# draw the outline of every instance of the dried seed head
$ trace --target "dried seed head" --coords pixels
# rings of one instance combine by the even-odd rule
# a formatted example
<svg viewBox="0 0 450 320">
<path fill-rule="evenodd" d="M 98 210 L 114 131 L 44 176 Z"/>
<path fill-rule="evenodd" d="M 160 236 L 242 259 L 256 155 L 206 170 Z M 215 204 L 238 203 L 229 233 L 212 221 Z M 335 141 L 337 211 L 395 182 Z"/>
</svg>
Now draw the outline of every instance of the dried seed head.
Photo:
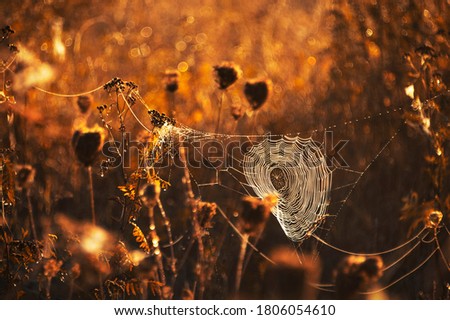
<svg viewBox="0 0 450 320">
<path fill-rule="evenodd" d="M 173 127 L 176 123 L 176 121 L 175 119 L 165 115 L 165 113 L 160 113 L 156 110 L 149 110 L 148 112 L 151 118 L 151 122 L 154 126 L 158 128 L 162 128 L 165 125 L 173 125 Z"/>
<path fill-rule="evenodd" d="M 211 221 L 214 216 L 215 216 L 216 212 L 217 205 L 215 203 L 207 202 L 197 201 L 196 210 L 197 218 L 199 223 L 202 228 L 210 228 L 211 226 Z"/>
<path fill-rule="evenodd" d="M 119 241 L 118 242 L 114 248 L 113 254 L 109 261 L 109 263 L 113 269 L 114 271 L 121 272 L 131 271 L 134 267 L 131 255 L 126 246 L 123 242 Z"/>
<path fill-rule="evenodd" d="M 443 81 L 443 76 L 441 72 L 434 72 L 432 76 L 430 86 L 432 91 L 436 94 L 438 94 L 442 93 L 447 90 L 447 87 L 444 80 Z"/>
<path fill-rule="evenodd" d="M 425 45 L 424 45 L 415 49 L 416 54 L 417 54 L 427 61 L 435 57 L 436 57 L 436 53 L 434 49 L 429 46 Z"/>
<path fill-rule="evenodd" d="M 63 263 L 62 261 L 58 261 L 55 259 L 51 259 L 47 261 L 44 266 L 44 276 L 45 276 L 49 279 L 54 278 L 60 270 Z"/>
<path fill-rule="evenodd" d="M 182 293 L 181 294 L 181 299 L 184 300 L 193 300 L 194 298 L 194 294 L 191 290 L 187 289 L 183 289 Z"/>
<path fill-rule="evenodd" d="M 242 71 L 239 66 L 238 66 L 232 62 L 224 62 L 219 65 L 214 66 L 215 80 L 218 85 L 220 90 L 225 90 L 235 83 L 242 75 Z"/>
<path fill-rule="evenodd" d="M 360 267 L 360 272 L 364 273 L 367 278 L 368 282 L 372 283 L 376 281 L 382 276 L 383 272 L 382 270 L 384 266 L 383 260 L 378 256 L 374 256 L 372 257 L 367 257 Z"/>
<path fill-rule="evenodd" d="M 15 165 L 16 177 L 16 185 L 19 190 L 23 189 L 24 188 L 29 188 L 34 182 L 35 175 L 35 171 L 33 167 L 29 165 Z"/>
<path fill-rule="evenodd" d="M 268 80 L 251 80 L 247 81 L 244 87 L 244 93 L 246 98 L 253 110 L 259 109 L 267 100 L 272 89 L 272 81 Z"/>
<path fill-rule="evenodd" d="M 172 93 L 177 91 L 179 87 L 179 80 L 180 74 L 178 70 L 172 69 L 168 69 L 167 71 L 166 69 L 164 76 L 164 80 L 165 90 Z"/>
<path fill-rule="evenodd" d="M 384 266 L 381 258 L 377 256 L 370 257 L 356 256 L 347 256 L 339 265 L 335 273 L 336 292 L 339 299 L 353 299 L 358 298 L 360 293 L 369 290 L 382 275 Z"/>
<path fill-rule="evenodd" d="M 441 211 L 435 210 L 434 209 L 426 212 L 426 218 L 425 223 L 428 228 L 437 228 L 441 222 L 443 217 L 443 215 Z"/>
<path fill-rule="evenodd" d="M 231 110 L 231 114 L 235 121 L 242 117 L 243 114 L 241 105 L 239 104 L 234 104 L 236 105 L 232 105 Z"/>
<path fill-rule="evenodd" d="M 76 279 L 80 276 L 81 272 L 81 268 L 79 263 L 75 263 L 70 270 L 71 277 L 72 279 Z"/>
<path fill-rule="evenodd" d="M 312 256 L 306 255 L 302 256 L 300 261 L 297 251 L 291 247 L 287 246 L 280 246 L 271 251 L 270 258 L 276 264 L 268 264 L 263 272 L 262 299 L 282 299 L 284 300 L 313 299 L 317 298 L 317 291 L 312 284 L 319 282 L 321 273 L 321 267 L 320 262 Z"/>
<path fill-rule="evenodd" d="M 256 197 L 245 196 L 242 200 L 242 210 L 240 215 L 242 224 L 242 231 L 251 235 L 254 235 L 258 233 L 264 225 L 270 215 L 271 209 L 274 204 L 273 197 L 263 199 L 255 198 Z"/>
<path fill-rule="evenodd" d="M 7 34 L 12 34 L 16 32 L 10 27 L 12 26 L 7 25 L 5 26 L 1 29 L 1 30 L 4 35 Z"/>
<path fill-rule="evenodd" d="M 9 44 L 8 46 L 11 53 L 15 53 L 16 54 L 20 52 L 17 46 L 13 44 Z"/>
<path fill-rule="evenodd" d="M 75 152 L 77 158 L 81 163 L 87 167 L 93 164 L 98 154 L 102 147 L 104 139 L 103 131 L 98 126 L 93 128 L 87 128 L 76 130 L 72 137 L 72 145 Z"/>
<path fill-rule="evenodd" d="M 6 102 L 7 101 L 7 97 L 4 91 L 0 90 L 0 104 L 2 104 Z"/>
<path fill-rule="evenodd" d="M 173 296 L 173 291 L 171 286 L 166 285 L 161 288 L 161 298 L 164 300 L 171 300 Z"/>
<path fill-rule="evenodd" d="M 152 208 L 156 206 L 158 202 L 160 195 L 161 189 L 160 184 L 157 180 L 156 182 L 147 184 L 142 187 L 139 194 L 142 201 L 144 205 L 148 208 Z"/>
<path fill-rule="evenodd" d="M 93 102 L 93 99 L 91 95 L 81 95 L 83 96 L 79 96 L 77 100 L 77 104 L 80 110 L 83 114 L 87 112 L 90 108 Z"/>
</svg>

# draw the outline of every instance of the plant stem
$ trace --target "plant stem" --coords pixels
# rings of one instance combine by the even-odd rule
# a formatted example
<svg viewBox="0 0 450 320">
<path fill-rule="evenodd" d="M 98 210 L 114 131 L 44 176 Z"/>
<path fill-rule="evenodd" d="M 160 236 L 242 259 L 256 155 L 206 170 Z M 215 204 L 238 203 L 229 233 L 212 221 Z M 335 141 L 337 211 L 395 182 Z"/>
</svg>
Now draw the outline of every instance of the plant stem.
<svg viewBox="0 0 450 320">
<path fill-rule="evenodd" d="M 51 298 L 50 289 L 51 291 L 51 284 L 52 278 L 50 277 L 47 278 L 46 294 L 46 299 L 50 300 Z"/>
<path fill-rule="evenodd" d="M 251 132 L 255 134 L 257 134 L 257 120 L 258 110 L 256 110 L 255 112 L 254 110 L 253 117 L 253 121 L 252 128 Z"/>
<path fill-rule="evenodd" d="M 167 92 L 166 95 L 168 103 L 168 111 L 169 117 L 175 117 L 176 113 L 175 102 L 175 93 L 171 92 Z"/>
<path fill-rule="evenodd" d="M 198 249 L 198 258 L 197 263 L 199 267 L 198 274 L 198 283 L 199 285 L 197 298 L 202 300 L 205 289 L 205 281 L 207 277 L 205 270 L 205 260 L 204 247 L 202 237 L 202 230 L 197 218 L 197 202 L 193 193 L 191 181 L 189 171 L 187 165 L 186 150 L 183 146 L 183 141 L 180 148 L 180 158 L 183 164 L 184 172 L 184 177 L 183 182 L 185 186 L 187 199 L 186 201 L 191 208 L 193 216 L 192 220 L 194 236 L 190 243 L 188 247 L 189 250 L 186 250 L 186 254 L 182 262 L 184 262 L 186 257 L 192 246 L 194 239 L 198 240 L 197 241 Z"/>
<path fill-rule="evenodd" d="M 164 224 L 166 228 L 169 240 L 170 252 L 171 256 L 171 260 L 170 264 L 171 270 L 173 273 L 175 277 L 176 273 L 176 262 L 174 248 L 173 235 L 172 237 L 171 225 L 170 221 L 167 216 L 162 204 L 161 200 L 158 198 L 157 202 L 160 210 L 161 215 L 164 221 Z"/>
<path fill-rule="evenodd" d="M 89 185 L 90 201 L 91 212 L 92 218 L 92 222 L 93 226 L 96 226 L 96 216 L 95 209 L 94 194 L 94 190 L 92 172 L 92 166 L 88 166 Z M 100 270 L 98 273 L 99 288 L 101 301 L 105 299 L 104 293 L 102 276 Z"/>
<path fill-rule="evenodd" d="M 204 247 L 202 237 L 202 233 L 200 225 L 197 218 L 197 213 L 198 212 L 194 211 L 193 221 L 194 235 L 197 241 L 198 249 L 198 258 L 197 262 L 199 267 L 198 274 L 198 284 L 199 282 L 198 294 L 197 298 L 202 300 L 205 289 L 205 268 L 204 270 L 205 262 L 205 258 Z"/>
<path fill-rule="evenodd" d="M 259 230 L 257 234 L 253 239 L 252 243 L 255 245 L 256 247 L 264 231 L 265 227 L 265 226 Z M 244 273 L 248 265 L 253 254 L 254 250 L 250 250 L 249 253 L 246 258 L 243 265 L 243 271 Z"/>
<path fill-rule="evenodd" d="M 150 235 L 155 256 L 159 273 L 160 281 L 161 283 L 166 284 L 166 279 L 165 275 L 164 270 L 161 253 L 159 245 L 159 238 L 156 231 L 156 228 L 154 216 L 154 207 L 149 206 L 148 209 L 149 223 Z"/>
<path fill-rule="evenodd" d="M 94 191 L 93 184 L 92 171 L 92 167 L 88 165 L 89 186 L 90 198 L 90 204 L 92 220 L 92 223 L 95 227 L 96 223 L 95 204 L 94 201 Z"/>
<path fill-rule="evenodd" d="M 31 194 L 30 189 L 27 189 L 26 192 L 27 201 L 29 216 L 32 234 L 34 240 L 38 240 L 35 224 L 31 199 Z"/>
<path fill-rule="evenodd" d="M 236 272 L 235 289 L 234 298 L 237 300 L 240 287 L 242 276 L 243 264 L 245 256 L 247 246 L 249 237 L 249 234 L 245 233 L 244 232 L 243 236 L 240 249 L 240 253 L 238 259 L 237 267 Z"/>
<path fill-rule="evenodd" d="M 71 300 L 73 295 L 74 288 L 74 284 L 75 280 L 73 279 L 71 279 L 69 289 L 68 300 Z"/>
<path fill-rule="evenodd" d="M 221 117 L 223 101 L 224 99 L 225 92 L 226 91 L 222 90 L 220 96 L 219 101 L 218 118 L 215 131 L 216 135 L 219 132 L 220 126 Z"/>
<path fill-rule="evenodd" d="M 103 282 L 101 273 L 99 270 L 98 274 L 99 286 L 100 296 L 101 300 L 105 300 L 104 290 L 103 286 Z"/>
</svg>

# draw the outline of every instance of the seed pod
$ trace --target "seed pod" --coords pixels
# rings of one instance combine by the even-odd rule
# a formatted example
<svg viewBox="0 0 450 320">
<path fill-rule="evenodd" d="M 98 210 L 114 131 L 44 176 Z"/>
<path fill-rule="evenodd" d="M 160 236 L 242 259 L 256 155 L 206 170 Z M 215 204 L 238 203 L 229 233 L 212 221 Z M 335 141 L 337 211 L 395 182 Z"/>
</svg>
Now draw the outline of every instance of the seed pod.
<svg viewBox="0 0 450 320">
<path fill-rule="evenodd" d="M 426 45 L 424 45 L 415 49 L 415 53 L 419 55 L 424 61 L 428 61 L 436 57 L 437 57 L 436 52 L 434 49 Z"/>
<path fill-rule="evenodd" d="M 370 257 L 354 256 L 347 256 L 339 265 L 335 273 L 335 281 L 337 298 L 342 299 L 350 299 L 363 298 L 359 293 L 369 290 L 377 281 L 382 275 L 383 263 L 382 259 L 377 256 Z"/>
<path fill-rule="evenodd" d="M 94 162 L 103 144 L 103 140 L 104 140 L 102 131 L 101 131 L 96 128 L 90 129 L 84 129 L 75 131 L 72 137 L 72 145 L 75 152 L 77 158 L 81 163 L 87 167 L 91 166 Z"/>
<path fill-rule="evenodd" d="M 78 278 L 80 278 L 79 277 L 81 273 L 81 268 L 79 263 L 75 263 L 70 270 L 70 274 L 72 279 L 74 280 Z"/>
<path fill-rule="evenodd" d="M 218 85 L 220 90 L 225 90 L 235 83 L 242 75 L 242 71 L 239 66 L 238 66 L 232 62 L 224 62 L 219 65 L 214 66 L 215 80 Z"/>
<path fill-rule="evenodd" d="M 263 227 L 265 223 L 269 217 L 271 209 L 274 204 L 274 198 L 272 197 L 264 199 L 254 198 L 256 197 L 245 196 L 242 200 L 242 210 L 240 215 L 242 226 L 242 231 L 247 234 L 254 235 L 258 233 Z"/>
<path fill-rule="evenodd" d="M 165 90 L 169 92 L 173 93 L 177 91 L 179 87 L 179 79 L 180 73 L 176 70 L 172 69 L 168 69 L 167 71 L 166 69 L 164 76 L 164 80 Z"/>
<path fill-rule="evenodd" d="M 431 228 L 437 228 L 440 224 L 442 220 L 443 216 L 442 212 L 438 210 L 432 209 L 425 211 L 425 223 L 426 227 Z"/>
<path fill-rule="evenodd" d="M 44 266 L 44 276 L 45 276 L 49 279 L 51 279 L 55 277 L 60 270 L 63 263 L 62 261 L 58 261 L 55 259 L 50 259 L 49 261 L 48 259 Z"/>
<path fill-rule="evenodd" d="M 144 205 L 148 208 L 152 208 L 156 206 L 158 202 L 160 195 L 161 189 L 159 181 L 154 183 L 150 183 L 145 185 L 140 189 L 140 193 L 139 194 L 142 201 Z"/>
<path fill-rule="evenodd" d="M 0 90 L 0 104 L 2 104 L 6 102 L 7 101 L 7 97 L 4 91 Z"/>
<path fill-rule="evenodd" d="M 16 177 L 16 187 L 20 190 L 29 188 L 34 182 L 35 174 L 35 170 L 32 166 L 28 165 L 15 165 Z"/>
<path fill-rule="evenodd" d="M 237 120 L 242 117 L 243 114 L 241 105 L 239 104 L 235 105 L 234 104 L 231 108 L 231 114 L 234 120 Z"/>
<path fill-rule="evenodd" d="M 211 221 L 214 216 L 215 216 L 216 212 L 217 205 L 216 204 L 211 202 L 207 202 L 197 201 L 195 211 L 196 209 L 197 218 L 199 223 L 202 228 L 210 228 L 211 226 Z"/>
<path fill-rule="evenodd" d="M 246 98 L 253 110 L 259 109 L 267 100 L 272 89 L 272 81 L 268 80 L 251 80 L 247 81 L 244 87 L 244 93 Z"/>
<path fill-rule="evenodd" d="M 441 72 L 434 72 L 432 75 L 431 81 L 430 85 L 431 89 L 435 95 L 441 94 L 447 90 L 447 87 L 444 80 L 443 81 L 443 76 Z"/>
<path fill-rule="evenodd" d="M 193 300 L 194 298 L 194 294 L 191 290 L 187 289 L 183 289 L 182 293 L 181 294 L 181 300 Z"/>
<path fill-rule="evenodd" d="M 274 249 L 270 254 L 270 258 L 275 264 L 268 263 L 263 273 L 261 299 L 293 300 L 304 299 L 310 300 L 317 298 L 317 291 L 312 284 L 320 282 L 321 268 L 320 261 L 309 255 L 302 256 L 301 261 L 295 248 L 287 246 L 281 246 Z"/>
<path fill-rule="evenodd" d="M 90 95 L 81 95 L 83 96 L 79 96 L 77 100 L 77 104 L 80 110 L 83 114 L 87 112 L 90 108 L 92 104 L 93 100 L 92 96 Z"/>
</svg>

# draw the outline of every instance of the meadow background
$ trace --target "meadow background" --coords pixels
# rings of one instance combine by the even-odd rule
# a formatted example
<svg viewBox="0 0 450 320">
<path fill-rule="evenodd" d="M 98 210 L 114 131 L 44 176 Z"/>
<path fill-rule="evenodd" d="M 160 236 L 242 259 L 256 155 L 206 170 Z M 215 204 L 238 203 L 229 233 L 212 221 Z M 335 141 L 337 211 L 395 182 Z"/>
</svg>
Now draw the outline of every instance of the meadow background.
<svg viewBox="0 0 450 320">
<path fill-rule="evenodd" d="M 87 112 L 82 112 L 75 98 L 66 98 L 40 92 L 35 86 L 55 93 L 82 93 L 103 85 L 115 77 L 136 83 L 144 100 L 158 111 L 168 113 L 175 107 L 177 122 L 198 130 L 215 132 L 221 90 L 217 88 L 213 67 L 229 60 L 241 67 L 244 76 L 227 90 L 223 103 L 221 132 L 228 134 L 300 133 L 320 140 L 322 130 L 336 123 L 335 139 L 350 140 L 342 154 L 351 167 L 362 171 L 375 159 L 338 215 L 318 232 L 332 244 L 358 253 L 383 251 L 404 242 L 427 222 L 430 207 L 443 212 L 442 225 L 450 223 L 447 155 L 449 100 L 446 86 L 449 82 L 449 1 L 404 0 L 276 1 L 259 0 L 255 3 L 231 0 L 159 1 L 143 0 L 99 1 L 0 1 L 1 27 L 8 25 L 15 31 L 0 44 L 3 62 L 13 53 L 7 44 L 15 44 L 19 51 L 13 64 L 4 73 L 4 91 L 16 100 L 0 103 L 0 147 L 2 151 L 3 199 L 7 190 L 7 175 L 15 181 L 14 205 L 3 209 L 0 266 L 0 298 L 44 299 L 233 298 L 368 298 L 358 291 L 385 286 L 413 269 L 429 255 L 431 246 L 421 245 L 381 278 L 368 272 L 351 274 L 339 292 L 328 292 L 309 286 L 307 282 L 334 283 L 338 273 L 346 273 L 338 265 L 346 256 L 308 239 L 300 248 L 307 257 L 303 265 L 292 252 L 294 245 L 287 239 L 274 217 L 268 217 L 256 247 L 281 263 L 275 268 L 254 252 L 246 264 L 239 292 L 235 293 L 236 271 L 241 241 L 218 213 L 204 224 L 197 222 L 183 182 L 184 170 L 178 168 L 161 176 L 172 184 L 160 197 L 171 226 L 173 238 L 179 240 L 174 247 L 175 263 L 169 246 L 159 248 L 163 254 L 144 254 L 136 235 L 136 228 L 121 216 L 124 201 L 133 200 L 117 187 L 123 185 L 121 170 L 108 170 L 103 178 L 99 173 L 102 156 L 92 165 L 97 227 L 91 226 L 88 173 L 77 158 L 71 143 L 77 126 L 103 125 L 97 107 L 111 101 L 104 90 L 93 92 Z M 435 254 L 422 268 L 374 298 L 415 299 L 448 299 L 450 275 L 441 254 Z M 217 186 L 194 192 L 203 201 L 221 206 L 236 226 L 242 224 L 242 198 Z M 272 91 L 254 123 L 243 89 L 246 80 L 258 78 L 272 81 Z M 156 236 L 148 229 L 149 219 L 144 207 L 136 212 L 136 222 L 151 245 Z M 155 226 L 160 244 L 169 244 L 164 220 L 155 208 Z M 165 71 L 178 70 L 178 88 L 174 94 L 167 90 Z M 450 240 L 443 227 L 437 236 L 444 257 L 450 257 Z M 125 128 L 136 141 L 143 135 L 140 126 L 129 117 Z M 424 106 L 425 116 L 410 107 L 413 101 L 423 102 L 440 95 Z M 345 122 L 381 113 L 383 114 L 350 126 Z M 30 211 L 35 217 L 36 240 L 32 233 Z M 19 176 L 25 165 L 35 176 Z M 147 111 L 138 109 L 138 116 L 148 122 Z M 95 237 L 96 228 L 102 228 L 100 246 Z M 117 119 L 111 123 L 116 135 L 120 133 Z M 200 179 L 209 172 L 198 170 L 193 177 Z M 231 112 L 240 109 L 242 116 L 236 121 Z M 404 90 L 412 84 L 414 89 L 410 98 Z M 84 240 L 96 243 L 94 247 L 83 246 Z M 377 156 L 394 134 L 392 142 Z M 423 117 L 430 121 L 427 128 Z"/>
</svg>

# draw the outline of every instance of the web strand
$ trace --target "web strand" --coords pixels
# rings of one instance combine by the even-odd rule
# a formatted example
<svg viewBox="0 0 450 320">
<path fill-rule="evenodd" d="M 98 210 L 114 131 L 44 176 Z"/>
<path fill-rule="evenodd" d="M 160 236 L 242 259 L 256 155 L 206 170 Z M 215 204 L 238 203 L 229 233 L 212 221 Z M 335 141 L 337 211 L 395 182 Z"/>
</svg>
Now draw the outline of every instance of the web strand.
<svg viewBox="0 0 450 320">
<path fill-rule="evenodd" d="M 65 94 L 48 91 L 46 90 L 35 86 L 33 88 L 41 92 L 54 96 L 65 98 L 73 98 L 85 95 L 91 94 L 100 90 L 103 89 L 104 85 L 103 85 L 89 91 L 84 92 L 80 93 L 70 94 Z"/>
</svg>

